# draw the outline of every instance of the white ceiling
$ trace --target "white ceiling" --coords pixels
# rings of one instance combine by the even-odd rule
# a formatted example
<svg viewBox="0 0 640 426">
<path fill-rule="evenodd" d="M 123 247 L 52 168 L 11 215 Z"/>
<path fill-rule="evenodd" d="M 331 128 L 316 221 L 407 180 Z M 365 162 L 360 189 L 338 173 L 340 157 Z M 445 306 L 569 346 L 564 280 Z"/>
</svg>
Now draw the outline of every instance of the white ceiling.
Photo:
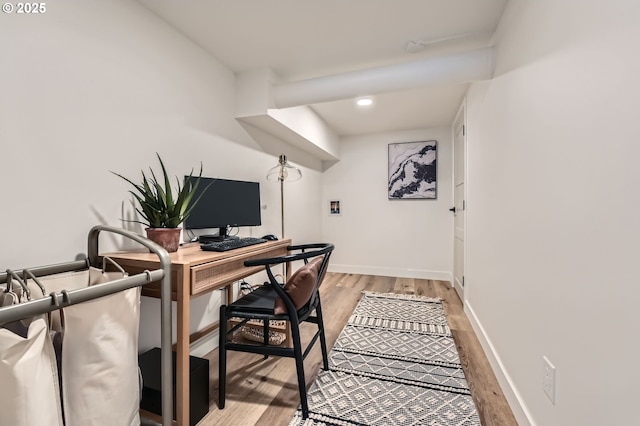
<svg viewBox="0 0 640 426">
<path fill-rule="evenodd" d="M 237 73 L 249 70 L 269 68 L 279 76 L 283 83 L 411 62 L 453 53 L 457 53 L 488 46 L 508 0 L 235 0 L 138 0 L 144 5 Z M 355 107 L 353 98 L 310 105 L 339 136 L 450 125 L 466 91 L 468 84 L 445 85 L 418 87 L 397 92 L 374 93 L 375 105 L 364 109 Z M 429 42 L 424 49 L 412 53 L 405 48 L 411 40 Z"/>
</svg>

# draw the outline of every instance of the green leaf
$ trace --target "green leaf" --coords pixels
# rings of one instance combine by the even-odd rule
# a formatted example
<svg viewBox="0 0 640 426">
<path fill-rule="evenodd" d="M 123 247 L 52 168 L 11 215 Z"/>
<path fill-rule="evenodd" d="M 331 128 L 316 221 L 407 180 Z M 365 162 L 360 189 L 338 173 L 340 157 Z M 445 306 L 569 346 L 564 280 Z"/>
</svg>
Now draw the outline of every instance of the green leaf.
<svg viewBox="0 0 640 426">
<path fill-rule="evenodd" d="M 162 172 L 161 180 L 157 179 L 155 172 L 150 168 L 150 178 L 142 171 L 142 183 L 136 183 L 120 174 L 112 171 L 113 174 L 121 178 L 133 186 L 134 190 L 129 190 L 139 205 L 135 209 L 145 222 L 136 220 L 128 222 L 137 222 L 153 228 L 174 228 L 179 226 L 190 214 L 193 208 L 199 200 L 202 194 L 197 199 L 193 199 L 194 194 L 198 187 L 198 179 L 191 185 L 181 185 L 180 180 L 176 177 L 177 184 L 174 199 L 174 193 L 168 173 L 160 155 L 156 153 Z M 203 166 L 201 162 L 198 178 L 202 176 Z M 193 177 L 193 168 L 190 173 L 189 178 Z"/>
</svg>

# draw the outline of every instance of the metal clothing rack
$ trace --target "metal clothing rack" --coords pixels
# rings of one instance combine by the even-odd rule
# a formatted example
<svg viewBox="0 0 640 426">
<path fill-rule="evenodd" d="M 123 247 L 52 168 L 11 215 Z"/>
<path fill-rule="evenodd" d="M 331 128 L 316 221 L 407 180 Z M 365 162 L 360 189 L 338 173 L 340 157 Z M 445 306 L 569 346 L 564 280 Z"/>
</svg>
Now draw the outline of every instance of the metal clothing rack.
<svg viewBox="0 0 640 426">
<path fill-rule="evenodd" d="M 60 293 L 51 292 L 48 297 L 0 308 L 0 325 L 42 314 L 48 313 L 65 307 L 77 304 L 157 281 L 161 282 L 161 357 L 162 409 L 162 426 L 171 426 L 173 417 L 172 360 L 171 277 L 171 260 L 167 251 L 155 243 L 141 236 L 119 228 L 99 225 L 93 227 L 88 234 L 88 257 L 84 260 L 31 268 L 14 271 L 0 272 L 0 284 L 5 283 L 13 277 L 30 276 L 39 277 L 59 273 L 84 270 L 90 267 L 100 267 L 101 263 L 98 248 L 99 234 L 104 231 L 122 235 L 141 244 L 157 255 L 160 260 L 160 268 L 120 279 L 75 290 L 64 290 Z"/>
</svg>

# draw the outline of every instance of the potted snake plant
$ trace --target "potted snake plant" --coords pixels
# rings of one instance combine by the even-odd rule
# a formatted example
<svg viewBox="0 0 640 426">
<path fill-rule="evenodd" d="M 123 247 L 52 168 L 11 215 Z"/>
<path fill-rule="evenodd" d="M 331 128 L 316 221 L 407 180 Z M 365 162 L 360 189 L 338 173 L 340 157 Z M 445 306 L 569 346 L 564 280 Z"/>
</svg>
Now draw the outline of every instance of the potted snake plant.
<svg viewBox="0 0 640 426">
<path fill-rule="evenodd" d="M 189 176 L 189 180 L 192 184 L 182 184 L 176 176 L 177 186 L 174 192 L 164 164 L 159 154 L 156 153 L 162 170 L 161 180 L 157 179 L 154 171 L 150 167 L 150 177 L 142 170 L 142 179 L 139 184 L 116 172 L 111 172 L 132 185 L 134 189 L 129 191 L 136 200 L 138 205 L 134 208 L 143 220 L 132 220 L 131 222 L 140 223 L 146 227 L 147 238 L 159 244 L 169 252 L 174 252 L 178 250 L 181 227 L 181 223 L 188 217 L 200 198 L 193 199 L 199 184 L 199 179 L 190 179 L 193 175 L 193 168 Z M 202 165 L 201 163 L 198 177 L 202 177 Z"/>
</svg>

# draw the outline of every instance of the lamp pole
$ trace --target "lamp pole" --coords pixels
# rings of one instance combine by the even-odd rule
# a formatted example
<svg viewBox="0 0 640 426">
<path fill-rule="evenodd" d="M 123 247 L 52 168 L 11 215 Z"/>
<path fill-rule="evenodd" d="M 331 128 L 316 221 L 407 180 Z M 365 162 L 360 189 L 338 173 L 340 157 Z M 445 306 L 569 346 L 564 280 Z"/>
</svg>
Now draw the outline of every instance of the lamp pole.
<svg viewBox="0 0 640 426">
<path fill-rule="evenodd" d="M 283 240 L 285 235 L 284 230 L 284 191 L 283 187 L 284 183 L 284 177 L 282 171 L 279 178 L 280 182 L 281 208 L 281 237 Z"/>
<path fill-rule="evenodd" d="M 267 172 L 267 179 L 273 181 L 279 181 L 280 185 L 281 222 L 281 238 L 285 239 L 284 218 L 284 180 L 294 181 L 302 178 L 302 175 L 301 171 L 287 162 L 286 155 L 281 154 L 278 159 L 278 164 Z M 283 271 L 284 279 L 286 279 L 287 264 L 283 264 Z"/>
</svg>

